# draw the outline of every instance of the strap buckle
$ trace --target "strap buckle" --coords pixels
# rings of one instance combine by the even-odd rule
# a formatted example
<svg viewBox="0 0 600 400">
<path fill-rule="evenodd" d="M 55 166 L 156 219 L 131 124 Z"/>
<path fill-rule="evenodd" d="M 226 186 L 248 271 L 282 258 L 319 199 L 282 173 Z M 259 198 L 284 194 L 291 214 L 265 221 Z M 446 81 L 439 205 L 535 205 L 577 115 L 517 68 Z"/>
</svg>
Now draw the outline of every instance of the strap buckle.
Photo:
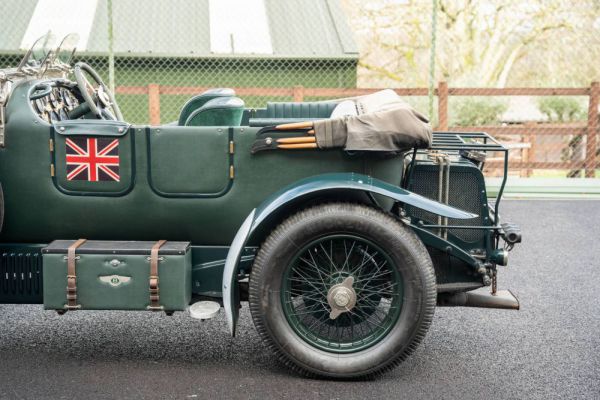
<svg viewBox="0 0 600 400">
<path fill-rule="evenodd" d="M 149 259 L 150 263 L 149 290 L 149 294 L 150 304 L 147 308 L 148 310 L 157 311 L 161 311 L 165 309 L 160 304 L 159 275 L 158 274 L 158 263 L 163 260 L 163 257 L 159 257 L 159 251 L 162 246 L 166 243 L 166 240 L 160 240 L 153 245 Z"/>
<path fill-rule="evenodd" d="M 63 307 L 68 310 L 80 309 L 81 305 L 77 304 L 77 289 L 76 262 L 81 257 L 76 255 L 76 250 L 88 240 L 86 239 L 79 239 L 69 247 L 68 246 L 66 259 L 67 263 L 67 281 L 66 294 L 67 304 Z"/>
</svg>

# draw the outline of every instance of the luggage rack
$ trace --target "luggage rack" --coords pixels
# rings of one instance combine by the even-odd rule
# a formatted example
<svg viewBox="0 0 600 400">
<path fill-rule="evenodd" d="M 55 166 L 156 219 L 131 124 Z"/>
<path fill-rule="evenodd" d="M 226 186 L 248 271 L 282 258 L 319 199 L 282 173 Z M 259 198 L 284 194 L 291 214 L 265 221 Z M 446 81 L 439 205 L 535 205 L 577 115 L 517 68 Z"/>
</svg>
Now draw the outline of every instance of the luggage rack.
<svg viewBox="0 0 600 400">
<path fill-rule="evenodd" d="M 430 150 L 439 150 L 452 151 L 466 150 L 489 151 L 495 151 L 506 152 L 509 150 L 486 132 L 455 132 L 441 131 L 439 132 L 433 132 L 433 141 Z"/>
<path fill-rule="evenodd" d="M 461 151 L 494 152 L 502 152 L 504 157 L 503 168 L 503 177 L 496 199 L 494 206 L 494 226 L 498 226 L 498 214 L 500 201 L 506 184 L 508 173 L 508 148 L 503 145 L 486 132 L 463 132 L 441 131 L 434 131 L 432 143 L 429 149 L 414 149 L 412 153 L 411 167 L 413 166 L 418 154 L 427 154 L 431 152 L 443 152 L 453 155 L 461 155 Z M 479 163 L 479 167 L 482 171 L 486 161 Z M 414 168 L 409 168 L 411 172 Z"/>
</svg>

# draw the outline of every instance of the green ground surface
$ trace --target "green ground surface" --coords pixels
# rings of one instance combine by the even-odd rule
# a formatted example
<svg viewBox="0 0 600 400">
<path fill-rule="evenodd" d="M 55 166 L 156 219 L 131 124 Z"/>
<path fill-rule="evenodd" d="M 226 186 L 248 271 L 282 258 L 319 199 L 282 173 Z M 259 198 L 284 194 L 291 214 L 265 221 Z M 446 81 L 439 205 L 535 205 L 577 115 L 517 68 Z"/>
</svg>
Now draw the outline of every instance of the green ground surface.
<svg viewBox="0 0 600 400">
<path fill-rule="evenodd" d="M 523 178 L 509 177 L 506 186 L 503 197 L 516 199 L 525 198 L 550 198 L 555 199 L 559 198 L 572 199 L 600 199 L 600 179 L 570 178 Z M 501 183 L 501 178 L 488 178 L 486 181 L 488 192 L 488 197 L 496 197 Z"/>
</svg>

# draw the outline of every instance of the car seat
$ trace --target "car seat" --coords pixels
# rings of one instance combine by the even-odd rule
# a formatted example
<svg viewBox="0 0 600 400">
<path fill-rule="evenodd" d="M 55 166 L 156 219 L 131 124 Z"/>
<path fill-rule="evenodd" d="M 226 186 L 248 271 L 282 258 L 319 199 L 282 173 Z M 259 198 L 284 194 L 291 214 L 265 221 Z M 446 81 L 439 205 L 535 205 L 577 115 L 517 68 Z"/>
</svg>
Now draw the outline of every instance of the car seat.
<svg viewBox="0 0 600 400">
<path fill-rule="evenodd" d="M 242 120 L 244 109 L 244 101 L 236 97 L 218 97 L 206 102 L 203 106 L 192 112 L 185 122 L 184 126 L 240 126 Z"/>
<path fill-rule="evenodd" d="M 180 113 L 179 119 L 177 124 L 181 126 L 185 125 L 191 114 L 198 110 L 209 101 L 218 98 L 227 98 L 235 96 L 235 90 L 228 88 L 213 88 L 215 89 L 210 89 L 200 94 L 193 97 L 184 104 Z"/>
</svg>

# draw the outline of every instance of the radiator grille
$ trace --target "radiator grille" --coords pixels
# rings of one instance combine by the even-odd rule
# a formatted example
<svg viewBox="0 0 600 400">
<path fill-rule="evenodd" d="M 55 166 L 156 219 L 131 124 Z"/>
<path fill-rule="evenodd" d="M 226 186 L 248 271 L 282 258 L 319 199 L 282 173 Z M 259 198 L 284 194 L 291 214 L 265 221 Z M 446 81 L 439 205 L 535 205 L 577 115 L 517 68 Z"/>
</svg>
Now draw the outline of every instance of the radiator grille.
<svg viewBox="0 0 600 400">
<path fill-rule="evenodd" d="M 19 251 L 23 249 L 12 249 L 9 251 L 3 250 L 0 256 L 0 302 L 7 303 L 42 303 L 42 257 L 39 250 L 26 249 L 26 251 Z"/>
<path fill-rule="evenodd" d="M 448 218 L 448 224 L 461 226 L 474 225 L 483 225 L 483 218 L 481 214 L 481 193 L 483 189 L 478 169 L 457 165 L 452 165 L 450 169 L 449 196 L 449 204 L 457 208 L 477 214 L 476 218 L 466 220 Z M 439 174 L 437 165 L 417 164 L 411 178 L 409 189 L 416 193 L 437 201 L 438 197 L 438 178 Z M 466 242 L 472 243 L 482 240 L 484 234 L 482 230 L 470 229 L 450 229 L 449 233 Z M 422 220 L 427 223 L 437 224 L 437 215 L 411 206 L 407 213 L 413 217 Z"/>
</svg>

